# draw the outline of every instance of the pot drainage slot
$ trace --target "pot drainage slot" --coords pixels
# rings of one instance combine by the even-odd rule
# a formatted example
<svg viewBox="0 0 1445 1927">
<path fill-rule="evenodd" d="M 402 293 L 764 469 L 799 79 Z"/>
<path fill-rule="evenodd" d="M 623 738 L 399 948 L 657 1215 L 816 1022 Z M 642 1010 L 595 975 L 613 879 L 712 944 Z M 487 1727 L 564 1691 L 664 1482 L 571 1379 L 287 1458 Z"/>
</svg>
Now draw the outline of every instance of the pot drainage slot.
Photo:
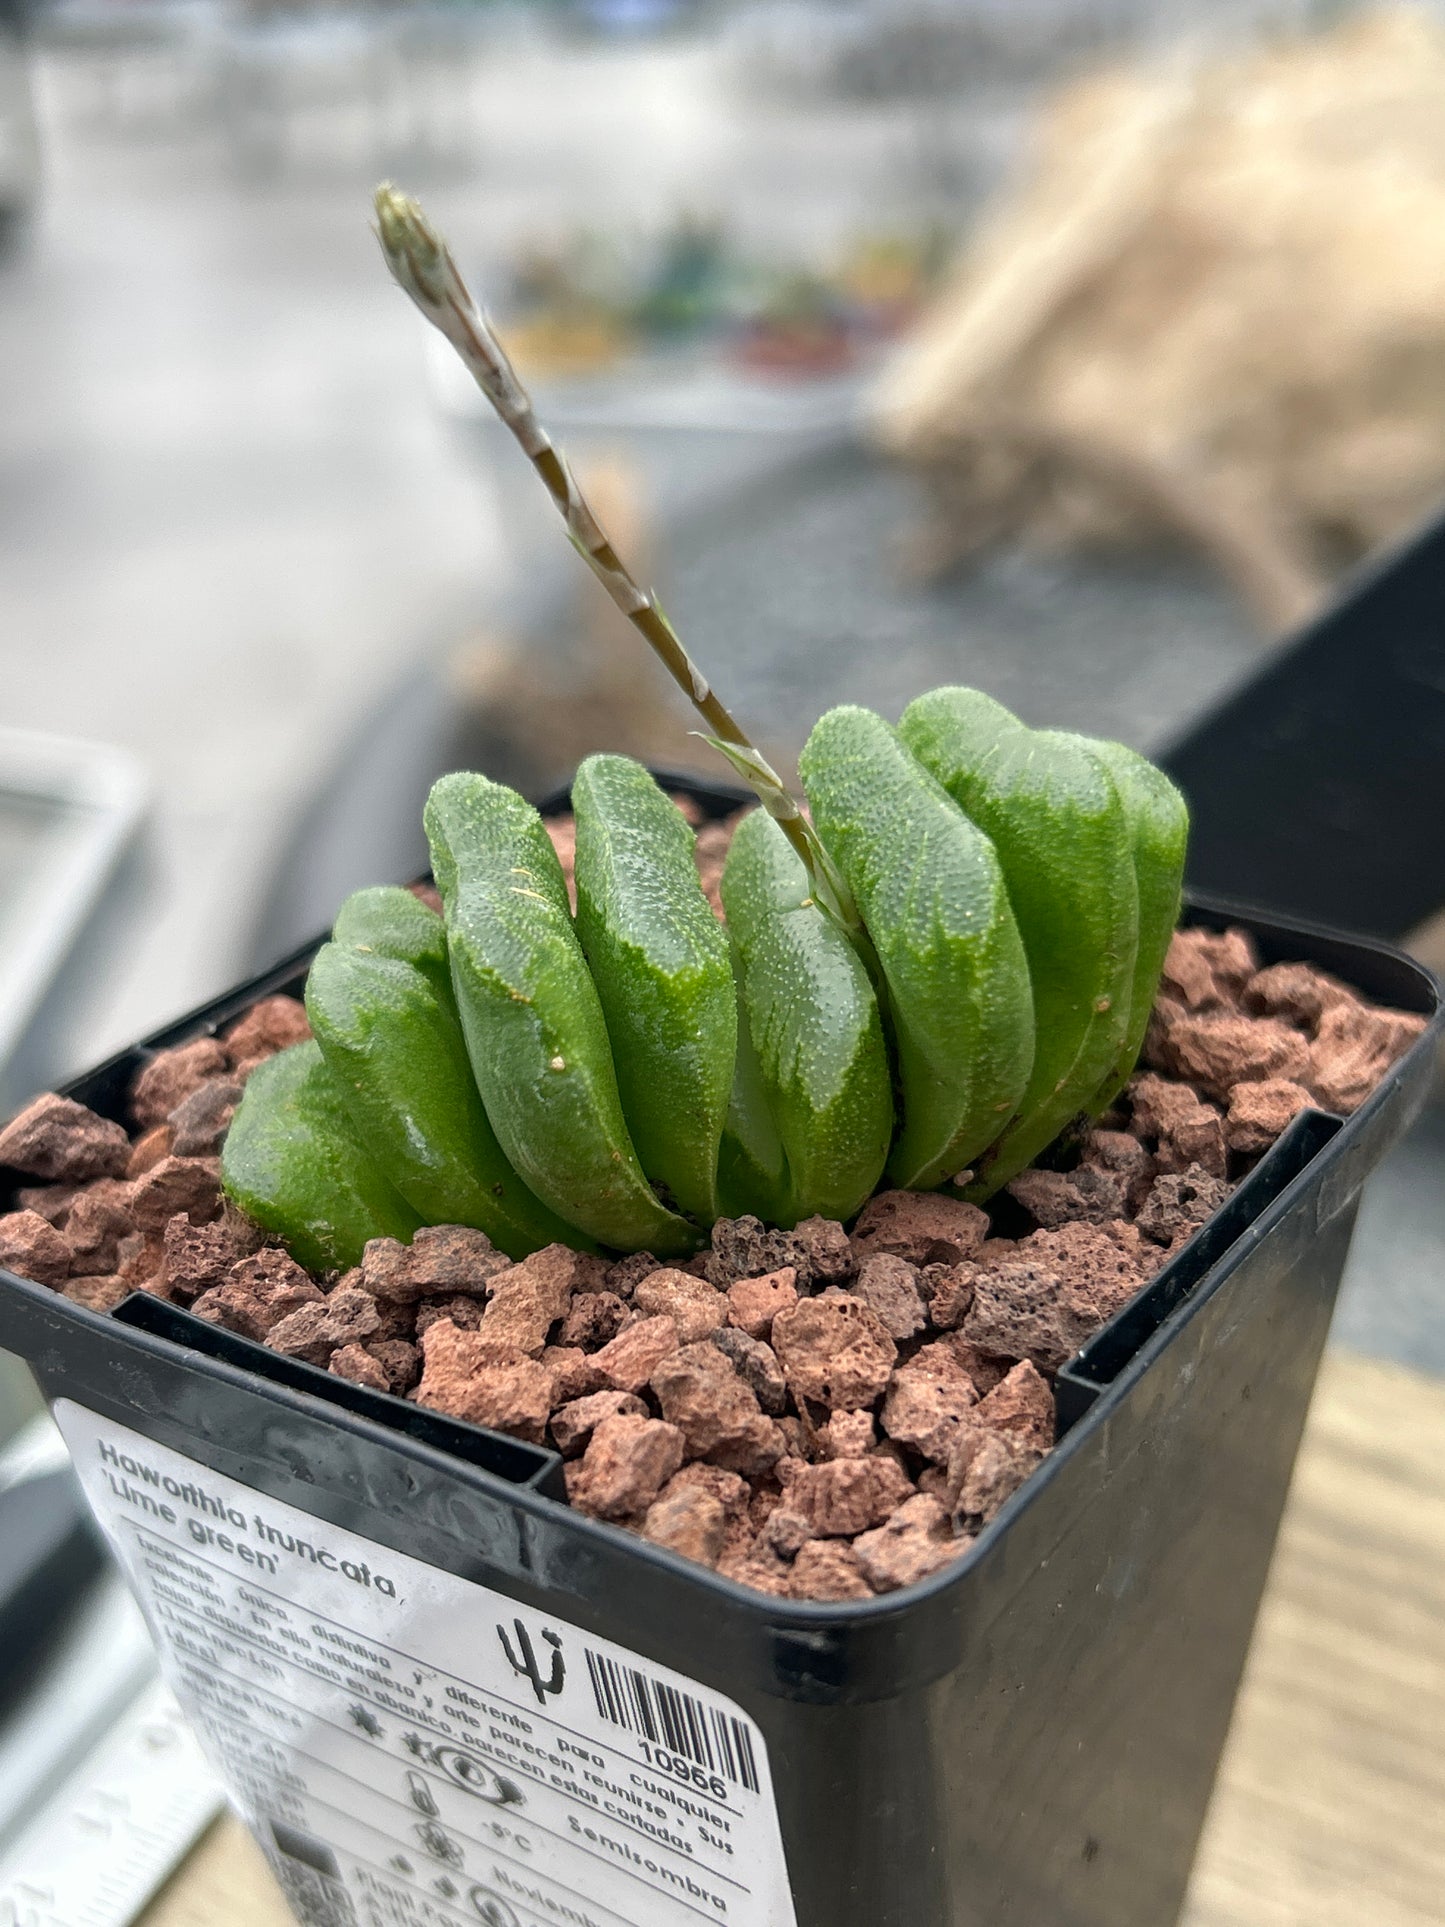
<svg viewBox="0 0 1445 1927">
<path fill-rule="evenodd" d="M 123 1323 L 291 1390 L 316 1397 L 437 1451 L 448 1454 L 513 1485 L 529 1487 L 553 1499 L 566 1500 L 561 1458 L 555 1453 L 465 1421 L 449 1418 L 396 1396 L 350 1382 L 322 1368 L 283 1355 L 142 1292 L 134 1292 L 111 1315 Z"/>
<path fill-rule="evenodd" d="M 1300 1113 L 1218 1212 L 1201 1229 L 1134 1299 L 1121 1309 L 1060 1371 L 1055 1386 L 1058 1432 L 1061 1438 L 1084 1414 L 1185 1301 L 1189 1299 L 1230 1248 L 1244 1236 L 1342 1128 L 1341 1118 L 1309 1109 Z"/>
</svg>

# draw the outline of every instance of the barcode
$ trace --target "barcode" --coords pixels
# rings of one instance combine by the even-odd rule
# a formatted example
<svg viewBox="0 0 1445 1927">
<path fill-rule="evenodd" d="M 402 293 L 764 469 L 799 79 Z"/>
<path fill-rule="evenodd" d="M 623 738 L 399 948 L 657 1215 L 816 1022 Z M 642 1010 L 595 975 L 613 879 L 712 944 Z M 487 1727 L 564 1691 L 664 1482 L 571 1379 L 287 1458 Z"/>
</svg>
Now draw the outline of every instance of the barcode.
<svg viewBox="0 0 1445 1927">
<path fill-rule="evenodd" d="M 312 1868 L 278 1854 L 269 1854 L 268 1858 L 288 1905 L 302 1927 L 358 1927 L 355 1909 L 345 1889 Z"/>
<path fill-rule="evenodd" d="M 329 1846 L 273 1818 L 268 1824 L 276 1849 L 264 1844 L 268 1860 L 293 1914 L 303 1927 L 357 1927 L 357 1914 L 342 1882 L 337 1858 Z"/>
<path fill-rule="evenodd" d="M 586 1659 L 598 1713 L 603 1719 L 682 1756 L 714 1774 L 720 1774 L 753 1793 L 760 1792 L 751 1733 L 745 1722 L 638 1670 L 586 1648 Z"/>
</svg>

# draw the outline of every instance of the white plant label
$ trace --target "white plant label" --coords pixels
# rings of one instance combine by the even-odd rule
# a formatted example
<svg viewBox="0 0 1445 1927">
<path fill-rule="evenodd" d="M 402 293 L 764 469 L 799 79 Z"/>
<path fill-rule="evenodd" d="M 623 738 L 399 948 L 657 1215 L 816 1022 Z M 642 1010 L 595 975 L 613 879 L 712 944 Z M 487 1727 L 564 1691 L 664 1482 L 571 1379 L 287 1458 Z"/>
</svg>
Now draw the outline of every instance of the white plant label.
<svg viewBox="0 0 1445 1927">
<path fill-rule="evenodd" d="M 168 1677 L 305 1927 L 698 1927 L 796 1927 L 765 1747 L 760 1730 L 740 1707 L 707 1687 L 568 1623 L 310 1516 L 70 1402 L 54 1407 L 89 1499 L 156 1631 Z"/>
</svg>

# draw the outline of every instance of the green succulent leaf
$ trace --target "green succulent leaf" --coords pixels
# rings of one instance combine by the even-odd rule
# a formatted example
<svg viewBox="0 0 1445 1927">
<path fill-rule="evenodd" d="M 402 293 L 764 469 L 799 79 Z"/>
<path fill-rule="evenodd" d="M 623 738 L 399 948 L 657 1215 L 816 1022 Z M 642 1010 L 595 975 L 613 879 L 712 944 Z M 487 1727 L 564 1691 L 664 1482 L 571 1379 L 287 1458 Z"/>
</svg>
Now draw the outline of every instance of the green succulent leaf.
<svg viewBox="0 0 1445 1927">
<path fill-rule="evenodd" d="M 1028 1086 L 1034 1055 L 1033 1003 L 1025 953 L 994 847 L 880 717 L 861 708 L 830 710 L 816 725 L 799 761 L 818 832 L 851 886 L 886 981 L 903 1116 L 887 1169 L 896 1183 L 928 1189 L 972 1163 L 1011 1121 Z"/>
<path fill-rule="evenodd" d="M 733 1085 L 720 1150 L 718 1183 L 721 1214 L 730 1218 L 751 1214 L 769 1223 L 782 1224 L 790 1211 L 787 1159 L 767 1091 L 763 1071 L 749 1026 L 742 962 L 734 953 L 738 1016 L 737 1047 Z"/>
<path fill-rule="evenodd" d="M 223 1187 L 238 1206 L 265 1229 L 280 1237 L 297 1261 L 315 1271 L 342 1269 L 358 1264 L 368 1239 L 386 1236 L 408 1243 L 423 1220 L 396 1190 L 355 1133 L 339 1089 L 313 1040 L 280 1052 L 252 1072 L 223 1146 L 221 1163 Z"/>
<path fill-rule="evenodd" d="M 400 1192 L 426 1222 L 465 1224 L 482 1230 L 508 1255 L 516 1259 L 553 1242 L 582 1236 L 530 1194 L 502 1152 L 473 1079 L 449 976 L 443 920 L 403 888 L 376 888 L 358 892 L 342 906 L 332 938 L 313 961 L 305 993 L 310 1023 L 357 1134 Z"/>
<path fill-rule="evenodd" d="M 1168 948 L 1179 917 L 1189 830 L 1188 809 L 1183 797 L 1164 772 L 1127 746 L 1103 739 L 1091 744 L 1112 775 L 1129 819 L 1139 903 L 1139 937 L 1129 1001 L 1129 1016 L 1118 1058 L 1090 1107 L 1094 1112 L 1105 1110 L 1127 1083 L 1142 1047 Z"/>
<path fill-rule="evenodd" d="M 812 900 L 804 864 L 770 817 L 756 810 L 738 825 L 723 869 L 722 894 L 738 962 L 741 999 L 752 1058 L 736 1092 L 728 1163 L 738 1185 L 750 1165 L 761 1196 L 775 1180 L 763 1147 L 770 1147 L 766 1119 L 783 1154 L 786 1183 L 767 1214 L 788 1225 L 813 1214 L 846 1219 L 859 1209 L 881 1177 L 892 1136 L 893 1104 L 889 1066 L 878 1005 L 865 968 L 844 932 Z"/>
<path fill-rule="evenodd" d="M 737 1034 L 737 1008 L 727 937 L 703 894 L 694 857 L 694 836 L 680 812 L 641 765 L 626 757 L 599 754 L 583 762 L 574 781 L 576 929 L 603 1010 L 625 1120 L 645 1174 L 685 1214 L 708 1226 L 718 1215 L 717 1175 L 719 1148 L 732 1083 Z"/>
<path fill-rule="evenodd" d="M 1091 1101 L 1119 1059 L 1129 1018 L 1138 940 L 1139 900 L 1129 816 L 1102 755 L 1082 736 L 1030 729 L 982 691 L 945 687 L 915 700 L 898 725 L 902 740 L 994 844 L 1028 961 L 1034 1004 L 1036 1044 L 1032 1073 L 1016 1117 L 977 1164 L 979 1181 L 967 1195 L 986 1196 L 1033 1161 Z"/>
<path fill-rule="evenodd" d="M 647 1182 L 626 1126 L 602 1006 L 574 929 L 560 866 L 541 818 L 518 794 L 475 773 L 444 776 L 433 788 L 424 814 L 435 874 L 444 904 L 450 970 L 469 1058 L 489 1121 L 510 1163 L 534 1195 L 569 1223 L 608 1247 L 670 1255 L 689 1251 L 697 1241 L 692 1227 L 662 1204 Z"/>
<path fill-rule="evenodd" d="M 342 904 L 333 923 L 332 942 L 414 965 L 438 983 L 450 983 L 444 922 L 440 916 L 410 890 L 399 886 L 373 886 L 354 891 Z"/>
</svg>

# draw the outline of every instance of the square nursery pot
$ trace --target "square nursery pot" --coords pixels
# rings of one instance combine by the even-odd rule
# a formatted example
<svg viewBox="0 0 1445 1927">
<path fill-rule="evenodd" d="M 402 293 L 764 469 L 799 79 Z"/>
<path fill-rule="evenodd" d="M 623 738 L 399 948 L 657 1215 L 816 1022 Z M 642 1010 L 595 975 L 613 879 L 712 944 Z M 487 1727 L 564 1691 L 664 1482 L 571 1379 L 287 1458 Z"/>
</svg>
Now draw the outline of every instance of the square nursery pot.
<svg viewBox="0 0 1445 1927">
<path fill-rule="evenodd" d="M 1434 979 L 1383 947 L 1201 899 L 1188 920 L 1248 927 L 1266 960 L 1316 963 L 1379 1002 L 1429 1016 L 1429 1027 L 1352 1118 L 1303 1112 L 1212 1219 L 1058 1375 L 1059 1445 L 961 1559 L 921 1585 L 867 1602 L 796 1604 L 759 1594 L 567 1507 L 556 1456 L 299 1364 L 139 1292 L 106 1317 L 0 1272 L 0 1338 L 30 1362 L 70 1444 L 88 1494 L 151 1620 L 170 1678 L 305 1923 L 618 1927 L 1162 1927 L 1177 1917 L 1232 1709 L 1364 1180 L 1422 1103 L 1441 1021 Z M 224 1025 L 263 994 L 301 990 L 310 949 L 72 1084 L 68 1094 L 113 1117 L 150 1052 Z M 737 795 L 691 785 L 705 807 L 721 815 Z"/>
</svg>

